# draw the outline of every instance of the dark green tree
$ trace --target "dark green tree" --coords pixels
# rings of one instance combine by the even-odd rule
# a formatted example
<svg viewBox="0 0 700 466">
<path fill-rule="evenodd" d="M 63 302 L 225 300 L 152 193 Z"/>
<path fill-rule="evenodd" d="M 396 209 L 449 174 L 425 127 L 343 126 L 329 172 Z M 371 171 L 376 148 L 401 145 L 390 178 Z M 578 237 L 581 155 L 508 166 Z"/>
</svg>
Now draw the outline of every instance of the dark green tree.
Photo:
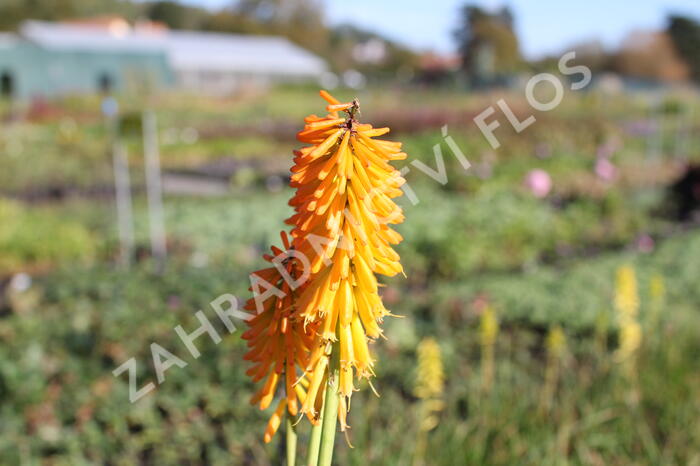
<svg viewBox="0 0 700 466">
<path fill-rule="evenodd" d="M 234 6 L 233 11 L 242 17 L 246 18 L 260 25 L 265 33 L 284 35 L 294 42 L 316 53 L 323 55 L 330 53 L 329 46 L 329 31 L 325 24 L 323 16 L 323 6 L 319 0 L 239 0 Z"/>
<path fill-rule="evenodd" d="M 53 21 L 110 14 L 121 15 L 128 19 L 137 19 L 142 7 L 138 4 L 127 0 L 0 0 L 0 30 L 14 30 L 23 20 L 32 19 Z"/>
<path fill-rule="evenodd" d="M 173 29 L 196 29 L 200 27 L 208 13 L 202 9 L 187 6 L 175 1 L 166 0 L 164 1 L 157 1 L 146 5 L 147 15 L 150 20 L 161 22 Z"/>
<path fill-rule="evenodd" d="M 680 56 L 687 64 L 690 69 L 691 76 L 693 80 L 700 82 L 700 23 L 694 19 L 678 15 L 670 15 L 668 22 L 667 32 L 671 38 L 677 51 Z"/>
<path fill-rule="evenodd" d="M 470 5 L 466 5 L 461 8 L 460 14 L 461 22 L 454 34 L 462 60 L 463 68 L 472 79 L 479 81 L 488 81 L 498 76 L 504 76 L 516 71 L 522 61 L 520 53 L 518 40 L 513 28 L 513 16 L 509 9 L 505 7 L 495 12 L 489 12 L 478 7 Z"/>
</svg>

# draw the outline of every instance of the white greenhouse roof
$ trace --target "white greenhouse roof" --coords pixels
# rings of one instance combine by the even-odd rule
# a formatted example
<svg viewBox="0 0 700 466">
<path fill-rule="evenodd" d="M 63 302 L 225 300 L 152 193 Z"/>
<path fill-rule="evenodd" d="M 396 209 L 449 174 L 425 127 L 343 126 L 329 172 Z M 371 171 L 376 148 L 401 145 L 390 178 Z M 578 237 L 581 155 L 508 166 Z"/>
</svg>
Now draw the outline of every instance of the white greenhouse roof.
<svg viewBox="0 0 700 466">
<path fill-rule="evenodd" d="M 21 25 L 20 34 L 26 39 L 47 49 L 66 50 L 83 50 L 113 52 L 164 52 L 175 70 L 182 71 L 225 71 L 295 75 L 318 75 L 326 71 L 326 64 L 322 59 L 282 37 L 242 35 L 173 30 L 155 31 L 132 29 L 113 32 L 105 28 L 91 26 L 37 21 L 27 21 Z"/>
</svg>

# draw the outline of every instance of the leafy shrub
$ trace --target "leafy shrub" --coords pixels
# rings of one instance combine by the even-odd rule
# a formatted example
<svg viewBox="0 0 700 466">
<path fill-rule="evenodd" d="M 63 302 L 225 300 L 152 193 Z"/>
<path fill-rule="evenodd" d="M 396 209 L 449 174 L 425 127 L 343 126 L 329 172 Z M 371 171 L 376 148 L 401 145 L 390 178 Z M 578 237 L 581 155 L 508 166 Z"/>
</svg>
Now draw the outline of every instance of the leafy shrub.
<svg viewBox="0 0 700 466">
<path fill-rule="evenodd" d="M 46 214 L 35 209 L 27 209 L 20 204 L 0 197 L 0 275 L 7 274 L 27 267 L 46 266 L 69 262 L 86 262 L 94 256 L 96 243 L 91 233 L 80 224 L 70 220 Z"/>
</svg>

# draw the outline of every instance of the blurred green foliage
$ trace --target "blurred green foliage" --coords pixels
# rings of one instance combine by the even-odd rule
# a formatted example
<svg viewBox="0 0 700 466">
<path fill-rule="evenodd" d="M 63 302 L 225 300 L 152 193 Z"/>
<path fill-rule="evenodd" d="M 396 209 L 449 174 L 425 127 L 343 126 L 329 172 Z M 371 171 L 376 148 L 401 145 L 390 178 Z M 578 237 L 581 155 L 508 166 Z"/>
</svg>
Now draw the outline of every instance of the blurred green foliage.
<svg viewBox="0 0 700 466">
<path fill-rule="evenodd" d="M 687 464 L 697 457 L 700 435 L 694 421 L 700 410 L 697 397 L 698 294 L 687 293 L 699 271 L 677 252 L 687 244 L 685 238 L 639 263 L 643 320 L 649 315 L 647 292 L 650 271 L 675 271 L 661 325 L 646 329 L 639 365 L 640 404 L 629 405 L 629 385 L 618 373 L 612 358 L 616 337 L 611 301 L 611 281 L 615 265 L 632 259 L 620 254 L 565 270 L 506 277 L 485 277 L 468 284 L 437 284 L 421 298 L 421 293 L 405 294 L 389 307 L 408 318 L 386 320 L 387 340 L 377 343 L 379 399 L 366 389 L 356 395 L 350 420 L 353 450 L 339 441 L 339 464 L 359 464 L 368 459 L 383 464 L 405 464 L 411 460 L 413 439 L 418 434 L 412 393 L 415 346 L 422 335 L 435 335 L 445 353 L 447 406 L 429 437 L 430 464 L 543 464 L 567 459 L 576 464 L 587 464 L 593 457 L 607 464 Z M 95 463 L 138 464 L 275 464 L 275 447 L 261 444 L 265 416 L 246 403 L 253 390 L 244 374 L 243 343 L 235 333 L 217 346 L 205 336 L 196 341 L 203 356 L 195 361 L 172 330 L 178 324 L 191 332 L 199 325 L 193 313 L 201 308 L 222 336 L 226 331 L 207 304 L 225 291 L 246 297 L 246 269 L 226 264 L 205 267 L 175 266 L 163 277 L 152 276 L 147 263 L 126 273 L 103 267 L 65 270 L 40 280 L 27 291 L 12 293 L 13 312 L 0 319 L 0 393 L 3 398 L 0 455 L 6 463 L 20 464 L 40 457 L 57 464 Z M 481 393 L 477 313 L 466 304 L 477 292 L 492 295 L 503 329 L 496 343 L 496 376 L 491 392 Z M 563 370 L 551 412 L 537 414 L 544 373 L 542 354 L 546 329 L 554 322 L 561 322 L 569 335 L 571 356 Z M 133 355 L 138 362 L 138 388 L 155 379 L 149 345 L 155 341 L 187 362 L 187 368 L 172 367 L 156 391 L 134 404 L 129 404 L 127 377 L 113 378 L 110 372 Z M 607 350 L 597 346 L 594 321 L 598 313 L 608 313 L 611 324 L 603 329 Z M 700 247 L 700 237 L 693 235 L 693 251 Z"/>
<path fill-rule="evenodd" d="M 96 241 L 92 234 L 78 222 L 64 219 L 59 216 L 33 209 L 28 211 L 21 204 L 0 198 L 0 276 L 29 267 L 39 270 L 60 263 L 69 263 L 80 264 L 90 260 L 94 257 Z"/>
<path fill-rule="evenodd" d="M 397 228 L 406 240 L 398 246 L 407 277 L 393 277 L 382 290 L 388 308 L 405 318 L 386 318 L 387 340 L 376 341 L 379 399 L 365 388 L 353 399 L 350 439 L 355 449 L 338 440 L 338 464 L 410 464 L 420 423 L 414 389 L 416 344 L 425 336 L 435 336 L 444 356 L 446 383 L 437 427 L 426 435 L 429 464 L 696 464 L 700 459 L 699 326 L 700 233 L 665 214 L 669 188 L 682 174 L 682 162 L 694 163 L 700 156 L 698 139 L 685 129 L 687 111 L 664 114 L 663 129 L 655 133 L 645 125 L 646 103 L 627 97 L 573 96 L 522 134 L 509 130 L 504 118 L 497 134 L 503 146 L 494 152 L 470 120 L 491 101 L 486 97 L 444 91 L 363 90 L 363 119 L 392 126 L 389 138 L 404 141 L 410 169 L 407 178 L 419 201 L 415 205 L 406 195 L 400 200 L 408 220 Z M 247 404 L 253 388 L 245 375 L 244 346 L 237 332 L 216 345 L 204 336 L 196 341 L 203 356 L 193 359 L 173 330 L 177 324 L 192 332 L 198 325 L 194 313 L 201 308 L 222 335 L 227 333 L 208 304 L 223 292 L 247 299 L 247 274 L 263 265 L 260 254 L 277 241 L 283 220 L 291 214 L 289 189 L 265 185 L 269 177 L 286 175 L 300 118 L 320 108 L 314 90 L 286 87 L 267 94 L 242 95 L 215 101 L 167 94 L 149 102 L 158 114 L 163 168 L 166 172 L 199 173 L 235 161 L 228 194 L 206 197 L 165 194 L 165 217 L 169 254 L 165 275 L 153 275 L 148 250 L 148 210 L 141 191 L 143 171 L 138 135 L 127 138 L 134 185 L 135 266 L 126 271 L 114 265 L 118 244 L 110 187 L 112 177 L 107 135 L 95 99 L 74 97 L 51 103 L 51 112 L 7 124 L 0 134 L 0 190 L 16 199 L 0 198 L 0 464 L 279 464 L 277 445 L 262 444 L 266 414 Z M 631 263 L 639 276 L 644 334 L 634 391 L 611 357 L 617 343 L 617 323 L 612 308 L 615 269 Z M 156 342 L 189 364 L 167 370 L 165 382 L 138 403 L 129 403 L 128 376 L 113 377 L 111 371 L 133 356 L 137 360 L 138 388 L 155 378 L 149 345 Z M 501 327 L 495 346 L 495 377 L 489 391 L 483 389 L 478 327 L 485 302 L 496 311 Z M 567 349 L 553 390 L 547 381 L 546 334 L 558 324 L 567 336 Z M 525 176 L 536 167 L 550 173 L 553 191 L 544 199 L 536 198 L 523 184 Z M 448 181 L 443 186 L 409 163 L 416 159 L 436 169 L 435 144 L 442 146 Z M 614 180 L 603 181 L 593 171 L 600 151 L 608 153 L 618 172 Z M 663 276 L 668 290 L 660 312 L 653 307 L 648 288 L 655 275 Z M 441 129 L 444 124 L 473 166 L 465 173 L 446 144 Z M 521 118 L 529 112 L 519 95 L 508 99 Z M 645 250 L 638 245 L 641 237 L 652 240 Z M 302 429 L 300 447 L 303 451 L 308 432 Z M 543 392 L 552 398 L 543 412 Z M 136 111 L 136 103 L 125 102 L 126 111 Z M 668 102 L 693 102 L 676 97 Z"/>
</svg>

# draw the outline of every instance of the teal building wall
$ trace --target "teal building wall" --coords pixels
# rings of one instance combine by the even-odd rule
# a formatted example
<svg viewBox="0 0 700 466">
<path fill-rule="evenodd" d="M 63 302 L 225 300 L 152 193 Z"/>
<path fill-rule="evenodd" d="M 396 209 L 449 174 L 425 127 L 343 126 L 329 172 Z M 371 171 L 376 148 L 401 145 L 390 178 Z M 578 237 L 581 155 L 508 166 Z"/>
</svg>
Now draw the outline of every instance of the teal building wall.
<svg viewBox="0 0 700 466">
<path fill-rule="evenodd" d="M 11 97 L 19 98 L 48 97 L 60 95 L 83 93 L 94 93 L 107 90 L 117 92 L 138 91 L 168 87 L 174 84 L 174 76 L 164 53 L 157 51 L 126 51 L 112 50 L 106 51 L 54 49 L 41 47 L 21 38 L 0 40 L 0 92 L 11 93 Z"/>
</svg>

